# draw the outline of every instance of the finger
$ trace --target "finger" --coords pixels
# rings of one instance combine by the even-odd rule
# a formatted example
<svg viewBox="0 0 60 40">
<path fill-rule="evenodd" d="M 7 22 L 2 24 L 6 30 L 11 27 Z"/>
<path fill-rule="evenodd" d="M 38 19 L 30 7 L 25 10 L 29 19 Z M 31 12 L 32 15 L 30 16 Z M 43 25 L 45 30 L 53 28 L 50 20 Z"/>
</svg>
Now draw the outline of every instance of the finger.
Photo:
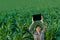
<svg viewBox="0 0 60 40">
<path fill-rule="evenodd" d="M 43 18 L 43 16 L 40 17 Z"/>
<path fill-rule="evenodd" d="M 41 16 L 42 21 L 43 20 L 43 16 Z"/>
<path fill-rule="evenodd" d="M 33 21 L 33 16 L 32 19 Z"/>
</svg>

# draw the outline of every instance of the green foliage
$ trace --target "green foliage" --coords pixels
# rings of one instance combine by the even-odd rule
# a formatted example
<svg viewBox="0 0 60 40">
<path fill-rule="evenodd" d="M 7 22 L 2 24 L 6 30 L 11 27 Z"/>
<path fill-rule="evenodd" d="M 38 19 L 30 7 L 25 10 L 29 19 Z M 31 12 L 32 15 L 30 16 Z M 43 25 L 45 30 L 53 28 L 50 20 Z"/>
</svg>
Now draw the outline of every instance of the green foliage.
<svg viewBox="0 0 60 40">
<path fill-rule="evenodd" d="M 47 29 L 45 33 L 45 40 L 59 40 L 60 38 L 59 39 L 60 35 L 59 32 L 60 34 L 60 28 L 59 30 L 60 26 L 60 9 L 58 8 L 45 8 L 47 9 L 33 10 L 34 9 L 27 11 L 25 11 L 21 9 L 21 10 L 16 9 L 8 11 L 1 11 L 0 14 L 0 40 L 33 40 L 33 36 L 32 35 L 29 31 L 29 26 L 31 23 L 32 16 L 33 14 L 37 14 L 41 13 L 44 18 L 44 21 L 47 25 Z M 41 26 L 40 22 L 39 23 Z"/>
</svg>

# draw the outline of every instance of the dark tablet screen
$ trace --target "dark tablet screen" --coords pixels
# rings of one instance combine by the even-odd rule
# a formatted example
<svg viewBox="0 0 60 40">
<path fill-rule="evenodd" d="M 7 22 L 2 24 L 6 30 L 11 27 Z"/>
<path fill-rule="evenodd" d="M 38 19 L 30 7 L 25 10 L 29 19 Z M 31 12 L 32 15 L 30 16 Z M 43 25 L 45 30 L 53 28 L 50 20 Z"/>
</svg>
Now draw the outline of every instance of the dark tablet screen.
<svg viewBox="0 0 60 40">
<path fill-rule="evenodd" d="M 34 21 L 41 20 L 41 14 L 35 14 L 37 15 L 33 15 L 33 19 Z"/>
</svg>

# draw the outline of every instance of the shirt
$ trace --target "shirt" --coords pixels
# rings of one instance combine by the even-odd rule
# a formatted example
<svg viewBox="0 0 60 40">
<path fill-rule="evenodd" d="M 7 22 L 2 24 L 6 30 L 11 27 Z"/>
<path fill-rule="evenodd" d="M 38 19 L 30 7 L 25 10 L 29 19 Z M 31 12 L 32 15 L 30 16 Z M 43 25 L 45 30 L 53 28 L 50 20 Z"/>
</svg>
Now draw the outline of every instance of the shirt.
<svg viewBox="0 0 60 40">
<path fill-rule="evenodd" d="M 29 30 L 32 34 L 34 38 L 34 40 L 44 40 L 44 31 L 43 30 L 38 33 L 37 32 L 32 30 L 33 24 L 31 24 L 29 28 Z"/>
</svg>

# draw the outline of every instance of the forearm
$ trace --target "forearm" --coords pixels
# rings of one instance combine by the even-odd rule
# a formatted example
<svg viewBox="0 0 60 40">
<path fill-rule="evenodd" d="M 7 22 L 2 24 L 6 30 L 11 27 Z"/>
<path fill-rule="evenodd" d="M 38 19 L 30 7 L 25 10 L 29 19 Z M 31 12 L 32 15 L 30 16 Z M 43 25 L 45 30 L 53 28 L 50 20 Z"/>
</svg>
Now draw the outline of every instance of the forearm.
<svg viewBox="0 0 60 40">
<path fill-rule="evenodd" d="M 47 28 L 46 24 L 44 22 L 43 24 L 44 26 L 43 31 L 45 32 Z"/>
<path fill-rule="evenodd" d="M 29 31 L 33 34 L 34 33 L 33 29 L 32 29 L 34 24 L 32 23 L 29 28 Z"/>
<path fill-rule="evenodd" d="M 33 24 L 33 23 L 29 26 L 29 30 L 32 30 Z"/>
<path fill-rule="evenodd" d="M 47 27 L 43 20 L 43 17 L 41 16 L 42 17 L 41 22 L 43 25 L 44 26 L 43 31 L 45 31 Z"/>
</svg>

